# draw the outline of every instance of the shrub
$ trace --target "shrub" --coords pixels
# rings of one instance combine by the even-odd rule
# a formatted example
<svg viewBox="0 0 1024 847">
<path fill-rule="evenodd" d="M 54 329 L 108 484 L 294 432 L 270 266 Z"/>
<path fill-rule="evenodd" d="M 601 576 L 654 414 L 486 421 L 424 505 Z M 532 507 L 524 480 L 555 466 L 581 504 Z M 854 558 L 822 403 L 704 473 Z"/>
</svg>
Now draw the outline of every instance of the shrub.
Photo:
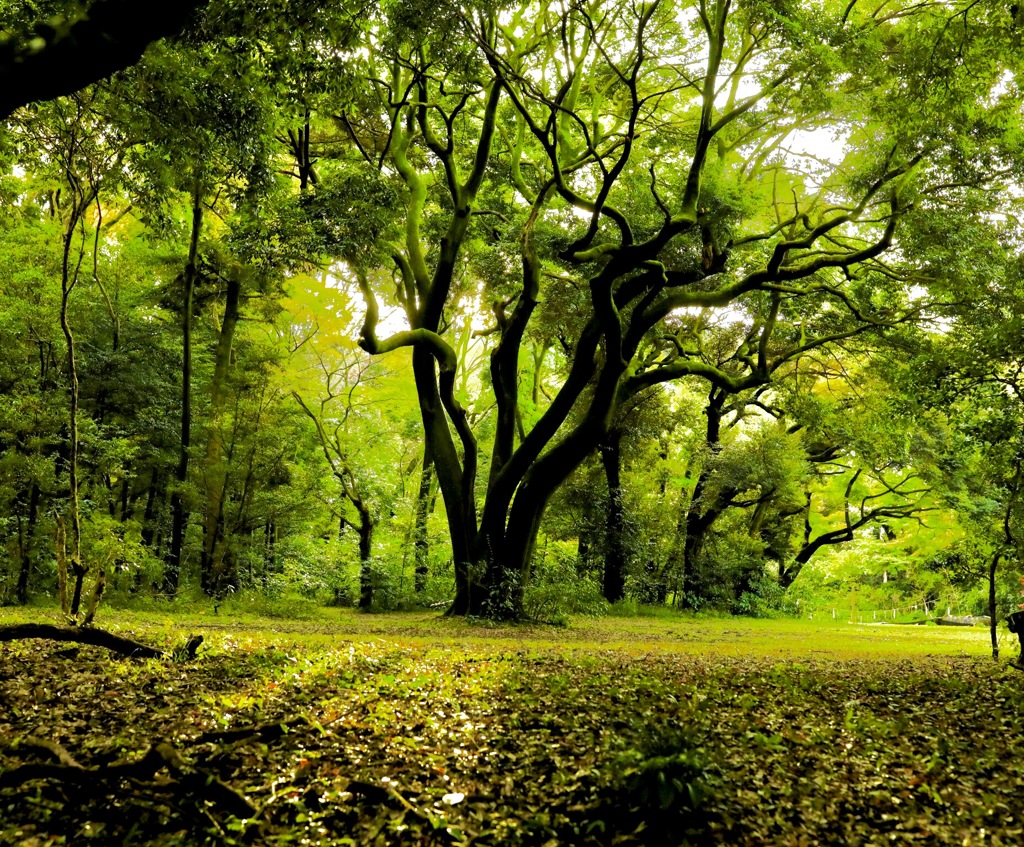
<svg viewBox="0 0 1024 847">
<path fill-rule="evenodd" d="M 555 542 L 542 558 L 535 565 L 533 579 L 525 588 L 523 599 L 524 612 L 529 618 L 557 623 L 565 623 L 570 615 L 598 616 L 606 613 L 609 605 L 603 596 L 600 584 L 592 576 L 580 574 L 581 564 L 572 546 L 562 542 Z"/>
<path fill-rule="evenodd" d="M 762 572 L 751 578 L 748 584 L 748 590 L 742 592 L 733 605 L 732 610 L 734 614 L 743 615 L 757 618 L 772 617 L 789 612 L 785 591 L 772 575 Z"/>
</svg>

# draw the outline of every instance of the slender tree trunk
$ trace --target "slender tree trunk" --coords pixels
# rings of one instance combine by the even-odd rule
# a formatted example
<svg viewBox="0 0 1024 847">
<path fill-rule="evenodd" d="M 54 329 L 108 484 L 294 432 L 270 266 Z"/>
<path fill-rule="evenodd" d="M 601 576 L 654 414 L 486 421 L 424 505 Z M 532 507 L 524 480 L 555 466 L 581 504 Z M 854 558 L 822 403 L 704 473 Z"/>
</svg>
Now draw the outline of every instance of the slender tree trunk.
<svg viewBox="0 0 1024 847">
<path fill-rule="evenodd" d="M 543 366 L 548 347 L 547 341 L 533 345 L 532 356 L 534 365 L 532 383 L 531 398 L 532 404 L 537 408 L 540 404 L 540 399 L 543 389 Z"/>
<path fill-rule="evenodd" d="M 610 431 L 600 451 L 606 477 L 608 490 L 608 501 L 606 517 L 605 556 L 603 583 L 604 598 L 613 603 L 623 599 L 624 595 L 626 563 L 625 559 L 623 491 L 621 485 L 621 443 L 622 431 L 616 428 Z"/>
<path fill-rule="evenodd" d="M 373 601 L 372 548 L 372 537 L 374 525 L 371 513 L 364 503 L 360 502 L 355 504 L 360 517 L 360 522 L 358 528 L 360 566 L 360 591 L 359 608 L 365 610 L 371 609 Z"/>
<path fill-rule="evenodd" d="M 30 485 L 28 514 L 22 537 L 21 550 L 21 559 L 16 593 L 17 601 L 20 605 L 26 605 L 28 601 L 28 593 L 31 575 L 34 549 L 34 539 L 38 516 L 38 507 L 41 493 L 38 484 L 34 481 Z"/>
<path fill-rule="evenodd" d="M 429 573 L 428 568 L 429 541 L 427 533 L 433 483 L 433 464 L 428 446 L 425 445 L 416 504 L 415 520 L 412 538 L 415 564 L 415 592 L 421 594 L 425 589 Z"/>
<path fill-rule="evenodd" d="M 68 514 L 71 530 L 71 551 L 69 563 L 74 580 L 71 597 L 65 612 L 73 618 L 77 618 L 81 600 L 84 579 L 88 569 L 81 560 L 81 527 L 78 472 L 79 440 L 78 422 L 79 390 L 75 344 L 68 313 L 69 299 L 78 277 L 78 267 L 72 271 L 70 253 L 75 230 L 81 215 L 73 213 L 65 232 L 61 280 L 62 288 L 60 315 L 60 325 L 66 342 L 69 404 L 69 454 L 68 458 L 69 490 Z M 79 255 L 80 266 L 83 255 Z"/>
<path fill-rule="evenodd" d="M 193 193 L 192 224 L 188 258 L 183 277 L 184 290 L 182 320 L 183 357 L 182 362 L 181 431 L 178 464 L 176 470 L 176 482 L 171 499 L 172 522 L 171 531 L 171 544 L 165 564 L 164 577 L 164 592 L 172 596 L 176 595 L 179 587 L 184 542 L 188 519 L 184 488 L 187 482 L 191 444 L 192 323 L 193 294 L 197 275 L 198 250 L 203 218 L 202 193 L 197 185 Z"/>
<path fill-rule="evenodd" d="M 288 135 L 290 144 L 295 161 L 299 183 L 300 192 L 305 193 L 311 184 L 315 186 L 318 182 L 310 149 L 310 111 L 306 110 L 304 124 L 297 130 L 288 129 Z"/>
<path fill-rule="evenodd" d="M 233 338 L 239 318 L 240 283 L 236 277 L 228 280 L 224 315 L 216 349 L 214 369 L 210 392 L 210 413 L 205 460 L 205 509 L 201 571 L 203 590 L 211 596 L 223 590 L 225 576 L 223 555 L 218 549 L 218 542 L 223 536 L 223 504 L 225 499 L 227 475 L 224 465 L 224 412 L 226 404 L 226 384 L 230 368 Z"/>
<path fill-rule="evenodd" d="M 590 528 L 584 527 L 579 533 L 577 540 L 577 556 L 580 570 L 584 572 L 589 570 L 590 543 L 587 534 Z"/>
<path fill-rule="evenodd" d="M 122 481 L 122 485 L 119 505 L 120 511 L 119 521 L 124 524 L 131 516 L 132 511 L 134 510 L 131 495 L 131 482 L 130 478 L 127 474 Z"/>
<path fill-rule="evenodd" d="M 723 490 L 710 504 L 704 502 L 704 493 L 709 482 L 710 470 L 706 464 L 699 471 L 686 511 L 681 560 L 682 568 L 682 586 L 681 605 L 691 607 L 699 605 L 702 595 L 698 569 L 709 531 L 723 511 L 733 492 Z M 722 412 L 727 393 L 720 388 L 712 388 L 704 412 L 707 418 L 705 443 L 708 451 L 708 462 L 721 450 L 721 426 Z"/>
<path fill-rule="evenodd" d="M 156 526 L 158 501 L 160 490 L 160 472 L 158 467 L 154 466 L 147 492 L 146 503 L 143 514 L 141 533 L 141 539 L 144 544 L 151 549 L 155 549 L 155 540 L 157 532 Z"/>
<path fill-rule="evenodd" d="M 853 488 L 862 472 L 859 468 L 851 478 L 846 487 L 844 512 L 845 524 L 843 528 L 822 533 L 812 539 L 812 529 L 810 521 L 812 497 L 811 492 L 805 492 L 806 502 L 804 520 L 804 543 L 789 566 L 780 572 L 780 586 L 785 589 L 791 585 L 802 569 L 822 547 L 849 542 L 854 539 L 854 530 L 863 525 L 869 519 L 862 516 L 855 524 L 852 519 L 850 499 Z"/>
<path fill-rule="evenodd" d="M 272 573 L 276 572 L 276 549 L 278 538 L 278 528 L 276 523 L 273 519 L 268 517 L 266 520 L 264 530 L 264 580 Z"/>
<path fill-rule="evenodd" d="M 996 578 L 998 565 L 1002 555 L 1001 551 L 997 551 L 991 559 L 988 571 L 988 608 L 990 620 L 990 635 L 993 660 L 998 659 L 999 655 L 997 624 Z"/>
</svg>

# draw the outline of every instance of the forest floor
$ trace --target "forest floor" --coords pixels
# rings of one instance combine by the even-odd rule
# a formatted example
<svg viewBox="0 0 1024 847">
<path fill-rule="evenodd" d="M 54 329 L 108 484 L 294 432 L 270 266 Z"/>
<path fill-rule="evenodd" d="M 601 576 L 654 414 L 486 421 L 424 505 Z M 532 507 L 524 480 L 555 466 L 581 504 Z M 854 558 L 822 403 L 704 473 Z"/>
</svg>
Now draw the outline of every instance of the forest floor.
<svg viewBox="0 0 1024 847">
<path fill-rule="evenodd" d="M 201 632 L 207 640 L 194 661 L 122 660 L 98 648 L 34 641 L 0 643 L 0 844 L 73 844 L 537 844 L 1018 844 L 1024 842 L 1024 673 L 989 657 L 985 630 L 671 617 L 582 619 L 567 627 L 490 627 L 419 613 L 368 615 L 328 609 L 316 620 L 230 619 L 208 614 L 102 613 L 99 626 L 165 647 Z M 0 612 L 0 624 L 45 619 L 45 611 Z"/>
</svg>

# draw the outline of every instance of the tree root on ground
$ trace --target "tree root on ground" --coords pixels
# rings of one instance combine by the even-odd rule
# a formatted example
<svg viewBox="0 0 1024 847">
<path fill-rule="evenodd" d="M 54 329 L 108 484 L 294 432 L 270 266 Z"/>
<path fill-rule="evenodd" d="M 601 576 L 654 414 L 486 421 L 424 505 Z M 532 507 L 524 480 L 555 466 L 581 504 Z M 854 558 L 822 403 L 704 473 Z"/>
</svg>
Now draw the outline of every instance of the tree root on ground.
<svg viewBox="0 0 1024 847">
<path fill-rule="evenodd" d="M 42 639 L 61 642 L 72 642 L 105 648 L 116 654 L 130 658 L 163 658 L 176 657 L 193 659 L 203 640 L 203 636 L 193 636 L 183 647 L 173 651 L 161 650 L 113 633 L 90 627 L 77 627 L 30 623 L 0 626 L 0 642 L 28 639 Z"/>
<path fill-rule="evenodd" d="M 183 760 L 177 750 L 168 743 L 153 744 L 141 758 L 120 760 L 109 764 L 96 766 L 84 766 L 77 761 L 58 743 L 29 736 L 19 742 L 18 747 L 46 751 L 58 762 L 33 762 L 20 765 L 0 773 L 0 789 L 20 786 L 34 780 L 51 780 L 76 786 L 79 790 L 98 795 L 117 793 L 120 783 L 127 781 L 146 783 L 154 781 L 159 771 L 166 769 L 173 778 L 171 783 L 159 786 L 162 791 L 176 788 L 185 793 L 211 803 L 221 811 L 239 818 L 250 819 L 256 816 L 257 810 L 247 799 L 213 774 L 192 766 Z"/>
</svg>

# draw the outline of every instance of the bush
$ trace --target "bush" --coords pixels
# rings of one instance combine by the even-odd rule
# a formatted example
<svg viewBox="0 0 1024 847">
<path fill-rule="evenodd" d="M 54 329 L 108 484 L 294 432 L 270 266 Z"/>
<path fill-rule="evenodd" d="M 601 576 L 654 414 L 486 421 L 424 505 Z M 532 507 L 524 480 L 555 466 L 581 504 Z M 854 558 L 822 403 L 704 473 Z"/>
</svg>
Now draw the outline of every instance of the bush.
<svg viewBox="0 0 1024 847">
<path fill-rule="evenodd" d="M 309 598 L 292 594 L 274 597 L 257 592 L 231 594 L 223 603 L 217 605 L 219 612 L 224 615 L 230 617 L 246 614 L 263 617 L 300 620 L 312 620 L 321 616 L 321 606 Z"/>
<path fill-rule="evenodd" d="M 607 606 L 607 614 L 617 617 L 631 618 L 640 617 L 657 617 L 666 607 L 642 603 L 632 597 L 628 597 Z"/>
<path fill-rule="evenodd" d="M 294 535 L 281 539 L 275 551 L 276 569 L 264 575 L 261 588 L 269 596 L 280 597 L 286 594 L 296 594 L 309 600 L 320 599 L 326 600 L 333 599 L 339 590 L 344 592 L 353 578 L 353 564 L 345 559 L 340 542 L 335 539 L 324 539 Z"/>
<path fill-rule="evenodd" d="M 573 547 L 565 542 L 554 542 L 541 560 L 535 565 L 533 581 L 524 588 L 523 607 L 526 616 L 533 619 L 556 623 L 566 623 L 569 615 L 599 616 L 606 613 L 609 605 L 603 596 L 601 587 L 595 578 L 580 574 L 581 565 Z"/>
<path fill-rule="evenodd" d="M 758 618 L 772 617 L 791 612 L 786 597 L 786 592 L 772 575 L 762 572 L 751 578 L 748 584 L 748 590 L 742 592 L 733 605 L 732 612 L 735 614 Z"/>
</svg>

